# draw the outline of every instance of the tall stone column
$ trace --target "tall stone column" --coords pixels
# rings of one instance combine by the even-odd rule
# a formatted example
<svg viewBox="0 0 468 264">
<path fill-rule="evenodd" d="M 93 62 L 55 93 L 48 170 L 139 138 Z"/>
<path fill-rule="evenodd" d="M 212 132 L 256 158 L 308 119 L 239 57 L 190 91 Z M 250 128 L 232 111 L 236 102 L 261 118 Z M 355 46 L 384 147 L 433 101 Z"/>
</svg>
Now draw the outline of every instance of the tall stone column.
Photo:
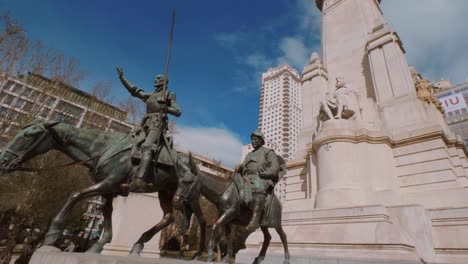
<svg viewBox="0 0 468 264">
<path fill-rule="evenodd" d="M 370 34 L 378 27 L 385 23 L 377 0 L 326 0 L 316 2 L 322 13 L 322 47 L 324 64 L 328 72 L 328 88 L 334 89 L 336 77 L 341 77 L 360 95 L 356 97 L 359 107 L 354 110 L 360 112 L 362 118 L 346 120 L 338 120 L 332 119 L 324 122 L 321 130 L 314 139 L 311 153 L 317 157 L 317 185 L 316 207 L 323 208 L 363 205 L 371 204 L 376 202 L 384 204 L 394 204 L 399 202 L 398 186 L 390 141 L 385 140 L 385 133 L 382 129 L 373 82 L 374 80 L 368 58 L 367 48 Z"/>
<path fill-rule="evenodd" d="M 320 102 L 324 95 L 327 89 L 328 74 L 317 53 L 314 52 L 311 57 L 308 65 L 305 65 L 302 74 L 302 110 L 303 126 L 298 136 L 298 151 L 296 157 L 303 158 L 306 153 L 307 144 L 311 144 L 313 135 L 317 128 L 317 118 L 319 114 L 320 106 Z"/>
<path fill-rule="evenodd" d="M 317 5 L 322 12 L 322 49 L 324 65 L 327 67 L 329 79 L 333 81 L 338 77 L 342 77 L 365 95 L 369 96 L 370 93 L 366 90 L 366 83 L 370 82 L 365 77 L 364 65 L 366 56 L 365 54 L 368 35 L 375 27 L 384 23 L 384 20 L 377 0 L 316 0 Z"/>
</svg>

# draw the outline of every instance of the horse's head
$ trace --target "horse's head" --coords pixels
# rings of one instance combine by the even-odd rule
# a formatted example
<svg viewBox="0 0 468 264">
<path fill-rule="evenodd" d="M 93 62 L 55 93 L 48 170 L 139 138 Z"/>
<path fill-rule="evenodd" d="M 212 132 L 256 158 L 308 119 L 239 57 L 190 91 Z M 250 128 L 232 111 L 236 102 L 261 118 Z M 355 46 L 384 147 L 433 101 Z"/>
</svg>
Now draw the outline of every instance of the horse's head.
<svg viewBox="0 0 468 264">
<path fill-rule="evenodd" d="M 190 153 L 187 166 L 184 166 L 185 169 L 179 170 L 178 181 L 178 186 L 175 194 L 173 200 L 173 204 L 174 208 L 179 209 L 190 200 L 194 198 L 195 195 L 199 194 L 199 185 L 198 187 L 199 177 L 198 178 L 199 173 L 198 168 L 193 160 L 191 153 Z"/>
<path fill-rule="evenodd" d="M 50 137 L 49 128 L 59 122 L 35 122 L 26 126 L 6 145 L 0 155 L 0 172 L 8 172 L 13 171 L 18 168 L 21 163 L 37 155 L 44 153 L 50 149 Z"/>
<path fill-rule="evenodd" d="M 198 193 L 194 190 L 197 188 L 198 178 L 196 175 L 195 177 L 191 178 L 185 178 L 183 177 L 179 178 L 178 186 L 175 194 L 173 200 L 173 207 L 177 209 L 179 209 L 189 202 L 188 201 L 192 199 L 195 193 Z"/>
<path fill-rule="evenodd" d="M 452 87 L 452 85 L 450 81 L 448 80 L 440 80 L 440 81 L 433 83 L 432 86 L 437 90 L 444 90 Z"/>
</svg>

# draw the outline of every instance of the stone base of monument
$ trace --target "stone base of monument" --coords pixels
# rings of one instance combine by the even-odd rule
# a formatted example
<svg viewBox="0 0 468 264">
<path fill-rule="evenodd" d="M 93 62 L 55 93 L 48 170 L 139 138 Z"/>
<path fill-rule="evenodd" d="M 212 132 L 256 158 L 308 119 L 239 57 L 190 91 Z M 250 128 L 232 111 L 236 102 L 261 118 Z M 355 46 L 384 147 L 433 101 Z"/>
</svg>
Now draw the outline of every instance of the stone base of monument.
<svg viewBox="0 0 468 264">
<path fill-rule="evenodd" d="M 130 193 L 128 197 L 116 197 L 113 202 L 113 206 L 114 210 L 112 215 L 113 229 L 113 236 L 112 241 L 104 246 L 103 255 L 108 255 L 127 256 L 131 250 L 133 245 L 144 232 L 148 230 L 160 221 L 163 217 L 163 213 L 160 208 L 159 201 L 156 194 L 140 194 Z M 146 243 L 143 251 L 141 254 L 145 257 L 154 257 L 158 256 L 159 250 L 159 243 L 160 233 L 157 233 L 150 241 Z"/>
<path fill-rule="evenodd" d="M 310 259 L 310 256 L 317 257 L 351 259 L 368 259 L 373 261 L 377 259 L 394 263 L 406 262 L 417 263 L 468 263 L 468 240 L 465 239 L 468 235 L 468 208 L 464 207 L 456 208 L 432 209 L 428 210 L 421 206 L 415 205 L 386 207 L 384 206 L 377 205 L 357 207 L 307 210 L 303 211 L 285 212 L 283 216 L 283 227 L 288 237 L 289 250 L 292 256 Z M 247 243 L 248 249 L 241 251 L 256 256 L 260 250 L 263 240 L 263 234 L 258 230 L 248 238 Z M 274 230 L 270 229 L 272 240 L 268 253 L 280 256 L 285 256 L 279 237 Z"/>
<path fill-rule="evenodd" d="M 149 258 L 129 256 L 108 256 L 96 254 L 76 253 L 69 253 L 62 252 L 55 248 L 46 247 L 35 252 L 29 263 L 32 264 L 144 264 L 148 263 L 155 264 L 174 264 L 184 262 L 183 260 L 172 258 Z M 420 263 L 422 262 L 400 261 L 389 261 L 374 259 L 340 258 L 293 255 L 290 260 L 291 263 L 298 264 L 307 264 L 311 263 L 318 264 L 413 264 Z M 236 258 L 235 263 L 242 264 L 252 263 L 257 255 L 249 253 L 246 251 L 240 251 Z M 269 253 L 262 263 L 269 264 L 283 263 L 284 259 L 284 255 L 280 254 Z M 198 264 L 207 262 L 197 261 L 190 261 L 190 263 Z"/>
<path fill-rule="evenodd" d="M 162 258 L 153 256 L 148 258 L 139 256 L 112 256 L 96 254 L 62 252 L 57 248 L 45 246 L 37 250 L 33 255 L 29 263 L 32 264 L 99 264 L 144 264 L 148 263 L 155 264 L 173 264 L 180 263 L 182 260 L 174 258 Z M 200 261 L 192 261 L 189 263 L 205 263 Z"/>
</svg>

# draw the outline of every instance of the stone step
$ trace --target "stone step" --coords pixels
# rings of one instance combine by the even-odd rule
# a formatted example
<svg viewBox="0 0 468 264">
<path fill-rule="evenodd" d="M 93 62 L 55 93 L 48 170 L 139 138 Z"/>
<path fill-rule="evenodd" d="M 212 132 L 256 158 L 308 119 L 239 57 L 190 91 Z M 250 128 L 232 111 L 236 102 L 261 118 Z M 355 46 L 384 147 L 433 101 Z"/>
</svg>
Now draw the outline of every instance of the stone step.
<svg viewBox="0 0 468 264">
<path fill-rule="evenodd" d="M 77 253 L 67 253 L 54 250 L 46 250 L 42 249 L 35 252 L 29 264 L 151 264 L 176 264 L 186 262 L 192 264 L 197 264 L 208 263 L 201 261 L 191 261 L 174 258 L 149 258 L 129 256 L 108 256 L 95 254 Z M 290 263 L 293 264 L 410 264 L 423 263 L 421 262 L 395 261 L 373 260 L 334 258 L 320 258 L 309 256 L 291 256 Z M 255 255 L 241 253 L 237 255 L 235 263 L 238 264 L 249 264 L 253 262 L 255 258 Z M 282 264 L 284 260 L 284 255 L 268 255 L 262 263 L 265 264 Z"/>
<path fill-rule="evenodd" d="M 308 256 L 291 256 L 290 261 L 291 264 L 420 264 L 424 262 L 420 262 L 385 260 L 359 259 L 335 258 L 331 258 Z M 269 255 L 260 263 L 265 264 L 282 264 L 284 260 L 284 255 Z M 241 253 L 237 255 L 235 263 L 238 264 L 251 264 L 254 260 L 256 256 L 252 255 L 244 254 Z"/>
</svg>

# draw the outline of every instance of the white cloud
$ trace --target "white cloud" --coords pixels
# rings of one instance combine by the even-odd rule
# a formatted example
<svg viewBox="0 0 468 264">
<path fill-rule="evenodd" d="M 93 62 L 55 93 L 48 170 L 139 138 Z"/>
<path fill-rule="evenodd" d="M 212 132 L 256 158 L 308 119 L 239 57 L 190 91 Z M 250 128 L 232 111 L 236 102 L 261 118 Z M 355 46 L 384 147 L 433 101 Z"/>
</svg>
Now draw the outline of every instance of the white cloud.
<svg viewBox="0 0 468 264">
<path fill-rule="evenodd" d="M 305 46 L 302 40 L 298 38 L 287 37 L 280 40 L 279 47 L 283 54 L 277 60 L 278 64 L 285 63 L 301 71 L 307 61 L 310 54 L 309 50 Z"/>
<path fill-rule="evenodd" d="M 263 70 L 267 69 L 272 66 L 272 60 L 267 58 L 264 54 L 256 53 L 246 56 L 248 57 L 245 59 L 245 63 L 255 68 L 256 69 Z"/>
<path fill-rule="evenodd" d="M 316 6 L 315 1 L 311 0 L 297 0 L 297 6 L 299 23 L 300 29 L 305 31 L 305 33 L 309 33 L 316 32 L 320 30 L 320 22 L 321 14 Z"/>
<path fill-rule="evenodd" d="M 468 23 L 468 1 L 464 0 L 452 0 L 448 1 L 438 0 L 421 0 L 417 1 L 397 0 L 391 1 L 382 1 L 382 9 L 387 22 L 392 26 L 402 39 L 408 60 L 410 64 L 414 65 L 416 69 L 431 80 L 436 81 L 442 78 L 447 78 L 454 83 L 464 82 L 468 76 L 468 36 L 466 26 Z"/>
<path fill-rule="evenodd" d="M 177 128 L 177 132 L 174 136 L 174 141 L 178 148 L 188 151 L 213 159 L 220 160 L 225 165 L 233 168 L 235 166 L 240 163 L 241 151 L 243 145 L 239 137 L 232 132 L 225 128 L 211 127 L 193 127 L 178 125 Z"/>
</svg>

